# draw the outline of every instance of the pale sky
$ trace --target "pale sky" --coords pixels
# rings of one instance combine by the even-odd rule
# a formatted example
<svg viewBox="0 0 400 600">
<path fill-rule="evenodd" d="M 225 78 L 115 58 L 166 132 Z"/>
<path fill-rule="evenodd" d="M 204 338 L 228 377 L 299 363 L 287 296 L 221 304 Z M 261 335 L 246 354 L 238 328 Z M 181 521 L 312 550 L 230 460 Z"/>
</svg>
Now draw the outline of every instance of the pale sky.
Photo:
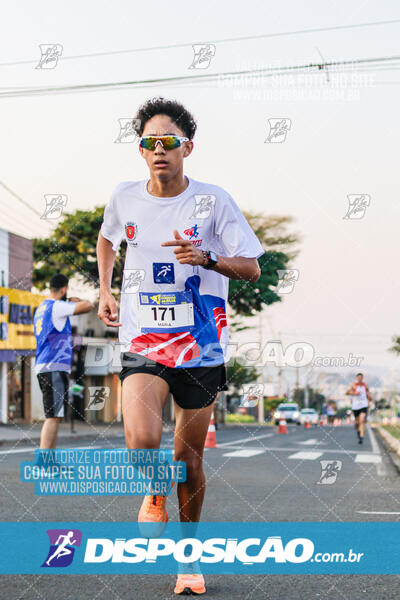
<svg viewBox="0 0 400 600">
<path fill-rule="evenodd" d="M 331 73 L 329 84 L 325 73 L 299 78 L 257 80 L 257 86 L 223 86 L 215 83 L 174 84 L 119 90 L 51 96 L 0 99 L 1 155 L 0 179 L 37 210 L 44 210 L 44 194 L 60 193 L 68 195 L 67 211 L 106 203 L 111 191 L 120 181 L 142 179 L 148 174 L 135 144 L 116 144 L 119 118 L 133 117 L 138 106 L 150 96 L 161 95 L 180 100 L 192 111 L 198 122 L 194 151 L 186 163 L 185 173 L 196 179 L 220 185 L 230 193 L 242 209 L 295 216 L 294 228 L 301 236 L 301 252 L 292 266 L 300 271 L 293 293 L 285 296 L 283 302 L 266 310 L 262 325 L 266 335 L 280 332 L 285 343 L 305 340 L 313 344 L 318 355 L 347 356 L 348 352 L 364 357 L 362 367 L 398 368 L 398 359 L 386 351 L 392 334 L 400 331 L 398 312 L 400 285 L 397 281 L 399 200 L 397 188 L 400 74 L 396 69 L 349 74 L 339 80 Z M 234 71 L 259 67 L 306 64 L 324 59 L 328 61 L 397 56 L 400 23 L 223 43 L 222 39 L 400 19 L 400 6 L 394 1 L 305 2 L 231 1 L 189 3 L 181 1 L 144 3 L 73 1 L 66 3 L 20 1 L 2 3 L 1 63 L 20 62 L 24 64 L 0 66 L 0 93 L 7 88 L 98 83 L 200 74 L 206 71 L 189 69 L 194 54 L 190 44 L 215 41 L 216 51 L 207 72 Z M 47 225 L 0 188 L 1 227 L 29 237 L 48 231 Z M 55 70 L 34 69 L 40 57 L 39 44 L 61 44 L 64 52 Z M 370 204 L 361 220 L 345 220 L 348 194 L 369 194 Z M 292 124 L 284 143 L 264 143 L 269 131 L 268 119 L 289 118 Z M 68 60 L 68 56 L 183 44 L 190 46 Z M 258 338 L 256 330 L 242 334 L 247 342 Z"/>
</svg>

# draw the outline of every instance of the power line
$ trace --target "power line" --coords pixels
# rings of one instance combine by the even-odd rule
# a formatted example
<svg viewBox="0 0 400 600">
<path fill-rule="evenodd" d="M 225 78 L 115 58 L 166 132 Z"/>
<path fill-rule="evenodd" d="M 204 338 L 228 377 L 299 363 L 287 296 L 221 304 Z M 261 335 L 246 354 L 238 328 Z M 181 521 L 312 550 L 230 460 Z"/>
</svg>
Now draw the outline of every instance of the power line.
<svg viewBox="0 0 400 600">
<path fill-rule="evenodd" d="M 2 181 L 0 179 L 0 185 L 11 195 L 26 207 L 30 209 L 36 216 L 42 217 L 43 215 L 22 198 Z M 54 232 L 58 225 L 58 223 L 51 223 L 45 219 L 40 219 L 45 223 L 52 229 L 47 234 L 43 233 L 41 235 L 50 235 Z M 70 237 L 77 242 L 81 242 L 81 239 L 76 236 L 70 231 L 66 231 L 69 237 Z M 24 223 L 24 228 L 29 227 L 29 223 Z"/>
<path fill-rule="evenodd" d="M 139 48 L 91 53 L 68 56 L 62 56 L 61 61 L 104 56 L 109 56 L 140 52 L 144 52 L 189 47 L 199 44 L 219 44 L 261 39 L 273 38 L 331 31 L 343 30 L 400 23 L 400 19 L 394 19 L 392 20 L 378 21 L 372 22 L 324 27 L 306 29 L 247 36 L 242 36 L 230 38 L 225 38 L 206 41 L 191 42 Z M 2 63 L 0 63 L 0 66 L 12 66 L 26 64 L 37 64 L 38 60 L 24 60 Z"/>
<path fill-rule="evenodd" d="M 10 194 L 21 203 L 26 207 L 30 209 L 36 215 L 40 217 L 42 216 L 42 214 L 31 206 L 28 202 L 24 200 L 4 183 L 4 182 L 0 180 L 0 185 Z"/>
<path fill-rule="evenodd" d="M 208 81 L 223 80 L 225 78 L 244 77 L 263 77 L 283 74 L 296 73 L 314 69 L 318 72 L 328 68 L 333 68 L 366 65 L 373 66 L 390 63 L 394 63 L 397 67 L 400 63 L 400 56 L 391 56 L 389 57 L 366 58 L 360 59 L 314 63 L 299 65 L 295 65 L 279 67 L 267 67 L 259 69 L 253 69 L 238 71 L 230 71 L 211 74 L 190 75 L 127 81 L 90 84 L 82 84 L 62 86 L 29 88 L 19 90 L 0 92 L 0 98 L 35 96 L 73 92 L 79 93 L 93 91 L 103 91 L 120 89 L 139 86 L 142 88 L 148 86 L 172 83 L 200 81 Z"/>
</svg>

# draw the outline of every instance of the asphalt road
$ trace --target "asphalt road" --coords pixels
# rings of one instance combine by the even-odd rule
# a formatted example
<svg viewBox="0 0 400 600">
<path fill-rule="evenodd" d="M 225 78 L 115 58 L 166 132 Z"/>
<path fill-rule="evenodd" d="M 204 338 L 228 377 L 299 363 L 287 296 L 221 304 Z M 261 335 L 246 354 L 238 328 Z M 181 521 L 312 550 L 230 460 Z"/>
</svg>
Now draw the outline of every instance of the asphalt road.
<svg viewBox="0 0 400 600">
<path fill-rule="evenodd" d="M 305 429 L 290 425 L 288 435 L 278 435 L 275 428 L 238 426 L 217 431 L 218 447 L 205 450 L 205 469 L 207 477 L 207 489 L 202 516 L 203 521 L 395 521 L 400 518 L 400 477 L 378 440 L 370 432 L 362 446 L 358 444 L 353 428 L 348 426 Z M 342 575 L 212 576 L 206 577 L 207 596 L 216 600 L 224 599 L 323 600 L 356 600 L 361 599 L 388 600 L 400 598 L 400 576 Z M 139 497 L 59 497 L 34 496 L 33 485 L 19 482 L 19 464 L 21 460 L 31 460 L 34 446 L 23 448 L 4 447 L 0 449 L 0 503 L 3 521 L 131 521 L 136 519 L 141 501 Z M 19 575 L 1 577 L 0 598 L 11 600 L 95 600 L 105 598 L 112 600 L 149 599 L 173 599 L 174 576 L 136 576 Z M 73 446 L 122 447 L 124 442 L 120 436 L 76 441 Z M 320 461 L 326 460 L 340 468 L 334 485 L 317 483 L 324 480 Z M 169 519 L 178 520 L 177 500 L 174 493 L 168 501 Z M 172 434 L 164 434 L 163 446 L 172 446 Z M 59 446 L 68 446 L 67 440 Z"/>
</svg>

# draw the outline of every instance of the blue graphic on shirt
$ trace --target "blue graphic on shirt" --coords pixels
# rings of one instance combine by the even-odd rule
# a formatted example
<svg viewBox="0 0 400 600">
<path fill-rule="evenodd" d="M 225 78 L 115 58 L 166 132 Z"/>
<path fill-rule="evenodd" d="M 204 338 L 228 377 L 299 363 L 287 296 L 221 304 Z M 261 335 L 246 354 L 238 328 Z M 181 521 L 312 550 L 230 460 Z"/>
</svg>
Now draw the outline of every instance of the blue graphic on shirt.
<svg viewBox="0 0 400 600">
<path fill-rule="evenodd" d="M 166 263 L 154 262 L 153 265 L 153 275 L 154 283 L 161 284 L 174 284 L 175 282 L 174 263 Z"/>
<path fill-rule="evenodd" d="M 55 328 L 52 318 L 52 311 L 55 300 L 46 298 L 36 310 L 34 317 L 34 329 L 37 345 L 35 365 L 42 365 L 44 371 L 57 371 L 62 370 L 69 371 L 71 367 L 73 351 L 73 346 L 72 329 L 69 317 L 67 319 L 64 327 L 60 332 Z"/>
<path fill-rule="evenodd" d="M 189 238 L 189 239 L 198 238 L 199 234 L 199 232 L 198 225 L 196 224 L 191 227 L 185 230 L 184 229 L 184 234 L 190 237 Z"/>
<path fill-rule="evenodd" d="M 142 327 L 143 334 L 137 336 L 131 340 L 130 352 L 138 354 L 165 365 L 174 368 L 182 368 L 221 365 L 224 361 L 224 355 L 220 340 L 223 328 L 227 326 L 225 300 L 221 297 L 209 294 L 200 294 L 200 277 L 196 275 L 188 278 L 185 283 L 185 290 L 173 292 L 169 295 L 164 293 L 156 295 L 152 294 L 153 302 L 161 303 L 163 296 L 187 295 L 192 297 L 194 326 L 189 330 L 186 326 L 183 331 L 169 328 L 160 334 L 159 330 L 146 332 Z M 141 293 L 140 300 L 141 304 L 147 297 L 145 293 Z"/>
</svg>

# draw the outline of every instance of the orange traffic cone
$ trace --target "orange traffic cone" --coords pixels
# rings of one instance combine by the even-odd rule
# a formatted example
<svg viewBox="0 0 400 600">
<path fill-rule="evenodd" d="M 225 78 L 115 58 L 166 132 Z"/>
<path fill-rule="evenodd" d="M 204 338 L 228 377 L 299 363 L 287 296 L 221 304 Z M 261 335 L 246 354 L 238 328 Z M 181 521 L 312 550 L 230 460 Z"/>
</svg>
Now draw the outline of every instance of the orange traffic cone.
<svg viewBox="0 0 400 600">
<path fill-rule="evenodd" d="M 281 434 L 286 434 L 288 433 L 286 420 L 285 417 L 281 417 L 279 421 L 278 433 Z"/>
<path fill-rule="evenodd" d="M 307 416 L 304 423 L 304 427 L 307 429 L 311 428 L 311 424 L 309 419 Z"/>
<path fill-rule="evenodd" d="M 324 420 L 322 416 L 321 416 L 319 420 L 319 426 L 324 426 Z"/>
<path fill-rule="evenodd" d="M 209 425 L 205 444 L 205 448 L 216 448 L 217 446 L 216 433 L 214 419 L 212 415 L 211 417 L 210 423 Z"/>
</svg>

